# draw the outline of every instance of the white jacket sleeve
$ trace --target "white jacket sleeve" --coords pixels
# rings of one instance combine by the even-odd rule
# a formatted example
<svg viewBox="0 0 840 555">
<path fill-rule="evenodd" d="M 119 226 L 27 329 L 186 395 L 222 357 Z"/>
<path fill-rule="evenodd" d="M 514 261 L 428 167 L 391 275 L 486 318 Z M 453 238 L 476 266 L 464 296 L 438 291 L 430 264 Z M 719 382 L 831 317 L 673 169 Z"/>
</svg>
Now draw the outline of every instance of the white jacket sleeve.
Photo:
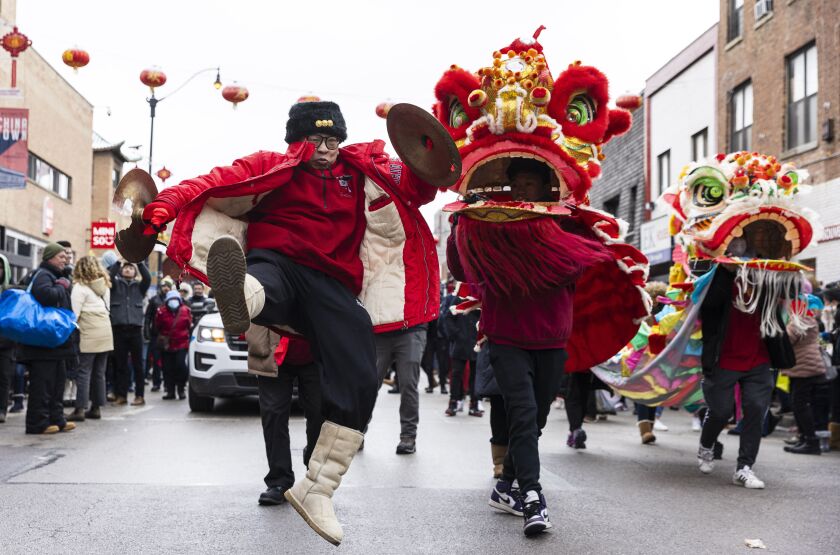
<svg viewBox="0 0 840 555">
<path fill-rule="evenodd" d="M 83 308 L 85 295 L 83 285 L 78 284 L 72 288 L 71 295 L 71 303 L 72 309 L 78 319 Z"/>
</svg>

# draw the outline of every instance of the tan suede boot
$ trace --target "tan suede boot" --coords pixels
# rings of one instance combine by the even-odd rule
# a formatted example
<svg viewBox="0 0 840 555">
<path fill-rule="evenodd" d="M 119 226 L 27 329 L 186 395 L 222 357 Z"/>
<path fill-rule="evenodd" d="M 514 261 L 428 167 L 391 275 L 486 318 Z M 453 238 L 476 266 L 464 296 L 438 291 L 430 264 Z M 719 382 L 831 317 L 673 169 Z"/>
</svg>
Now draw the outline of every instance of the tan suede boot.
<svg viewBox="0 0 840 555">
<path fill-rule="evenodd" d="M 638 423 L 641 439 L 642 444 L 650 444 L 656 442 L 656 437 L 653 432 L 653 428 L 654 422 L 649 420 L 645 420 L 643 421 L 639 421 Z"/>
<path fill-rule="evenodd" d="M 503 470 L 503 462 L 508 450 L 507 446 L 496 445 L 491 443 L 491 451 L 494 468 L 494 479 L 498 479 L 501 477 Z"/>
<path fill-rule="evenodd" d="M 840 423 L 829 423 L 830 438 L 829 443 L 830 450 L 840 450 Z"/>
<path fill-rule="evenodd" d="M 340 484 L 341 478 L 347 471 L 364 438 L 363 433 L 325 420 L 322 426 L 320 434 L 311 456 L 305 477 L 297 482 L 294 486 L 285 492 L 284 496 L 310 526 L 314 530 L 322 537 L 334 545 L 339 545 L 343 538 L 343 531 L 336 517 L 331 497 Z"/>
</svg>

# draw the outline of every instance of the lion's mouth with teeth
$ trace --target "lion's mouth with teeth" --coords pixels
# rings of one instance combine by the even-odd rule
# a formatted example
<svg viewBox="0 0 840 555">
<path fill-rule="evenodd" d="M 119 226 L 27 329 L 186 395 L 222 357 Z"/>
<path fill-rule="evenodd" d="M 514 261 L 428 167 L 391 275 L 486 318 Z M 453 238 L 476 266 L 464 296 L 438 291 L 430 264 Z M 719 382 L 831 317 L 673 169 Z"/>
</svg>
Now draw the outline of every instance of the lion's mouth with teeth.
<svg viewBox="0 0 840 555">
<path fill-rule="evenodd" d="M 499 149 L 499 145 L 490 148 L 477 150 L 464 158 L 464 175 L 459 190 L 464 199 L 447 207 L 449 211 L 461 212 L 470 218 L 495 222 L 510 222 L 548 215 L 567 215 L 571 212 L 564 201 L 570 196 L 570 189 L 567 184 L 567 179 L 577 179 L 575 172 L 558 154 L 542 151 L 529 151 L 519 146 Z"/>
<path fill-rule="evenodd" d="M 697 231 L 698 246 L 707 257 L 715 259 L 740 260 L 748 260 L 755 264 L 764 261 L 789 261 L 801 252 L 801 244 L 809 244 L 813 231 L 809 223 L 802 217 L 791 217 L 790 213 L 777 208 L 767 207 L 756 213 L 733 217 L 722 223 L 708 240 L 701 237 L 712 225 L 711 220 L 699 222 L 692 227 Z"/>
<path fill-rule="evenodd" d="M 497 202 L 559 202 L 567 190 L 562 176 L 558 173 L 541 157 L 524 153 L 503 153 L 485 159 L 474 166 L 465 178 L 466 189 L 465 196 L 478 196 L 487 200 Z M 525 167 L 519 175 L 511 176 L 511 170 L 516 171 L 516 167 Z M 522 165 L 523 160 L 529 162 L 527 166 Z"/>
</svg>

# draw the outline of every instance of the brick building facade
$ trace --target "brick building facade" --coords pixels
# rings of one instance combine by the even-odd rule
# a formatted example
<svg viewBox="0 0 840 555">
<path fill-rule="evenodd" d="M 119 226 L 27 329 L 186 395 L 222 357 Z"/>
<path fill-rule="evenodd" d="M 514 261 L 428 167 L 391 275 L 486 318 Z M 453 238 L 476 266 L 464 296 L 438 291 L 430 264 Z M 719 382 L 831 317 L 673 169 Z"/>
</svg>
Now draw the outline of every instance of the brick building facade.
<svg viewBox="0 0 840 555">
<path fill-rule="evenodd" d="M 840 116 L 840 36 L 837 32 L 837 23 L 840 19 L 840 3 L 836 0 L 720 0 L 721 21 L 719 28 L 717 109 L 719 121 L 717 136 L 721 150 L 731 151 L 742 148 L 777 155 L 783 162 L 791 162 L 809 171 L 814 192 L 803 201 L 819 213 L 827 232 L 825 240 L 807 249 L 800 258 L 815 266 L 817 278 L 823 282 L 840 279 L 840 240 L 840 197 L 840 149 L 837 138 L 837 127 Z"/>
<path fill-rule="evenodd" d="M 123 163 L 133 156 L 100 138 L 93 141 L 98 149 L 92 147 L 94 107 L 39 54 L 33 46 L 19 56 L 17 67 L 17 91 L 8 88 L 11 81 L 11 66 L 8 56 L 0 65 L 0 86 L 5 94 L 0 95 L 0 108 L 28 109 L 28 163 L 23 188 L 0 188 L 0 252 L 11 261 L 14 281 L 39 264 L 43 247 L 51 241 L 69 240 L 77 257 L 90 253 L 90 229 L 92 221 L 102 219 L 125 224 L 110 206 L 114 183 L 121 177 Z M 3 33 L 10 31 L 15 17 L 15 1 L 3 1 L 0 5 L 0 19 Z M 105 251 L 92 251 L 99 256 Z"/>
</svg>

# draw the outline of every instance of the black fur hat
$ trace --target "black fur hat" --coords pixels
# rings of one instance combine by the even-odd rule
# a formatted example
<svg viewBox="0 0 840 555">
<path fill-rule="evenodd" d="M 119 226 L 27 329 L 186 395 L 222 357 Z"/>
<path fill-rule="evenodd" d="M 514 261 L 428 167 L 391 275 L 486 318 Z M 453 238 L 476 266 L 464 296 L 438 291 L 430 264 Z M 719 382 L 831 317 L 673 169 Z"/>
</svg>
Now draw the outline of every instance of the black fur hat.
<svg viewBox="0 0 840 555">
<path fill-rule="evenodd" d="M 291 106 L 289 113 L 289 118 L 286 125 L 286 134 L 285 141 L 290 144 L 303 139 L 309 135 L 321 133 L 334 136 L 343 142 L 347 137 L 347 130 L 345 121 L 339 107 L 336 103 L 328 101 L 312 101 L 308 102 L 299 102 Z"/>
</svg>

